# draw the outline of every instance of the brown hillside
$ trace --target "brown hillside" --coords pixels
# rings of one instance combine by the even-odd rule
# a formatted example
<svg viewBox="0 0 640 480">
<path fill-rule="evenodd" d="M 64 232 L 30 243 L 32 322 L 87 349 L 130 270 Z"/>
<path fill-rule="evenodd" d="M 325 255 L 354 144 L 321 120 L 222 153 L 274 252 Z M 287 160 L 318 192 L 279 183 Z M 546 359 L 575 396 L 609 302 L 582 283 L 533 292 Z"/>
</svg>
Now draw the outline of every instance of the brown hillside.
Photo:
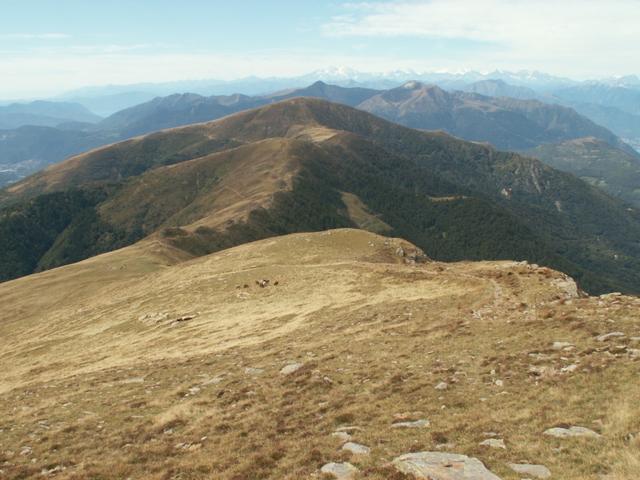
<svg viewBox="0 0 640 480">
<path fill-rule="evenodd" d="M 0 285 L 0 361 L 4 367 L 0 385 L 0 475 L 9 479 L 51 476 L 61 479 L 99 478 L 280 479 L 321 478 L 319 471 L 325 463 L 347 461 L 359 470 L 354 480 L 402 478 L 388 462 L 407 452 L 431 451 L 463 454 L 476 458 L 503 480 L 523 478 L 508 467 L 508 463 L 543 463 L 556 479 L 634 479 L 640 466 L 638 424 L 639 300 L 625 296 L 579 297 L 574 283 L 560 272 L 512 261 L 468 263 L 414 262 L 415 247 L 401 240 L 381 237 L 359 230 L 340 230 L 267 239 L 173 265 L 179 255 L 157 243 L 146 242 L 85 261 Z M 599 438 L 554 438 L 542 433 L 551 427 L 575 425 L 591 429 Z M 331 434 L 346 426 L 352 441 L 370 448 L 368 455 L 354 455 L 342 449 L 346 437 Z M 394 428 L 401 421 L 429 420 L 418 428 Z M 507 449 L 479 445 L 488 438 L 503 441 Z M 255 284 L 262 279 L 270 280 L 265 288 Z M 597 337 L 616 331 L 622 336 Z"/>
<path fill-rule="evenodd" d="M 589 292 L 640 291 L 639 245 L 640 217 L 619 203 L 568 174 L 561 173 L 536 160 L 463 141 L 448 136 L 409 129 L 355 109 L 317 99 L 295 98 L 226 117 L 216 121 L 163 131 L 79 155 L 0 192 L 0 230 L 0 281 L 72 262 L 131 244 L 149 236 L 166 239 L 189 255 L 200 255 L 258 239 L 289 233 L 359 226 L 409 239 L 441 260 L 478 259 L 525 259 L 571 273 Z M 382 223 L 361 221 L 363 212 Z"/>
</svg>

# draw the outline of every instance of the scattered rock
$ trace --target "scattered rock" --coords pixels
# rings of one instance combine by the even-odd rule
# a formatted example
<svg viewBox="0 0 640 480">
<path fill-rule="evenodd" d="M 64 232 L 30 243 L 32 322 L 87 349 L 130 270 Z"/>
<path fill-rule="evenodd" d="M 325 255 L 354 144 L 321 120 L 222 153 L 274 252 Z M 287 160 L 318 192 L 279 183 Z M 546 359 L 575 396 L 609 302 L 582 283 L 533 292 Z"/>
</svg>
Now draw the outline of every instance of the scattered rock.
<svg viewBox="0 0 640 480">
<path fill-rule="evenodd" d="M 559 438 L 575 437 L 598 438 L 602 436 L 594 431 L 585 427 L 577 426 L 572 426 L 567 428 L 559 427 L 550 428 L 543 433 L 546 435 L 553 436 Z"/>
<path fill-rule="evenodd" d="M 525 464 L 517 464 L 511 463 L 507 466 L 517 473 L 533 477 L 542 479 L 546 479 L 551 477 L 551 473 L 549 469 L 543 465 Z"/>
<path fill-rule="evenodd" d="M 264 370 L 260 368 L 246 367 L 244 371 L 245 373 L 246 374 L 252 376 L 257 376 L 261 375 L 264 371 Z"/>
<path fill-rule="evenodd" d="M 178 449 L 190 451 L 194 451 L 198 450 L 202 448 L 202 444 L 200 443 L 181 442 L 175 445 L 175 448 Z"/>
<path fill-rule="evenodd" d="M 613 338 L 620 338 L 625 336 L 626 335 L 622 332 L 609 332 L 611 333 L 604 334 L 597 337 L 596 336 L 596 340 L 600 342 L 604 342 L 609 340 Z"/>
<path fill-rule="evenodd" d="M 561 368 L 561 372 L 564 373 L 571 373 L 578 369 L 578 365 L 576 364 L 572 364 Z"/>
<path fill-rule="evenodd" d="M 293 363 L 287 365 L 280 370 L 280 374 L 285 375 L 289 375 L 294 373 L 300 369 L 303 365 L 304 364 L 298 363 Z"/>
<path fill-rule="evenodd" d="M 402 473 L 412 475 L 419 479 L 440 480 L 500 480 L 500 478 L 487 469 L 481 461 L 475 458 L 464 455 L 440 452 L 417 452 L 403 455 L 394 459 L 392 463 L 397 470 Z"/>
<path fill-rule="evenodd" d="M 324 465 L 321 469 L 321 472 L 326 474 L 331 475 L 338 480 L 351 480 L 358 471 L 358 469 L 351 464 L 347 462 L 341 463 L 333 463 L 333 462 Z"/>
<path fill-rule="evenodd" d="M 403 246 L 398 246 L 395 251 L 395 255 L 399 257 L 403 258 L 405 263 L 414 265 L 418 263 L 426 263 L 430 259 L 425 255 L 423 251 L 417 248 L 413 247 L 413 253 L 408 253 Z"/>
<path fill-rule="evenodd" d="M 356 426 L 342 426 L 336 429 L 337 432 L 349 432 L 360 431 L 364 430 L 360 427 Z"/>
<path fill-rule="evenodd" d="M 499 379 L 496 379 L 494 382 L 495 385 L 499 387 L 503 387 L 504 385 L 504 384 L 503 380 Z"/>
<path fill-rule="evenodd" d="M 622 354 L 627 352 L 627 347 L 624 345 L 611 345 L 613 346 L 609 346 L 607 350 L 611 353 L 614 354 Z"/>
<path fill-rule="evenodd" d="M 574 347 L 573 343 L 561 341 L 557 341 L 552 344 L 552 349 L 557 350 L 564 350 L 569 349 Z"/>
<path fill-rule="evenodd" d="M 485 446 L 487 446 L 493 448 L 499 448 L 506 449 L 506 446 L 503 439 L 490 438 L 480 442 L 480 445 Z"/>
<path fill-rule="evenodd" d="M 439 382 L 434 388 L 437 390 L 444 390 L 448 389 L 448 384 L 445 382 Z"/>
<path fill-rule="evenodd" d="M 561 274 L 561 278 L 553 279 L 550 283 L 560 290 L 564 292 L 566 298 L 578 298 L 582 293 L 573 279 L 567 275 Z"/>
<path fill-rule="evenodd" d="M 424 428 L 429 427 L 430 423 L 428 419 L 418 419 L 420 420 L 411 421 L 397 422 L 392 424 L 392 428 Z"/>
<path fill-rule="evenodd" d="M 188 389 L 189 395 L 193 396 L 194 395 L 198 394 L 201 390 L 201 388 L 197 386 L 194 386 Z"/>
<path fill-rule="evenodd" d="M 342 450 L 350 451 L 352 453 L 356 455 L 370 455 L 370 448 L 364 445 L 352 442 L 347 442 L 342 446 Z"/>
<path fill-rule="evenodd" d="M 193 319 L 196 318 L 197 315 L 193 314 L 189 315 L 185 315 L 178 317 L 173 320 L 172 319 L 172 323 L 179 323 L 188 321 Z"/>
<path fill-rule="evenodd" d="M 43 476 L 51 476 L 56 474 L 65 470 L 64 466 L 59 465 L 50 469 L 44 468 L 43 468 L 40 473 Z"/>
<path fill-rule="evenodd" d="M 631 358 L 635 359 L 636 358 L 640 358 L 640 349 L 628 349 L 627 352 Z"/>
<path fill-rule="evenodd" d="M 540 366 L 532 365 L 534 366 L 530 366 L 528 370 L 531 375 L 536 376 L 542 376 L 546 374 L 550 374 L 554 372 L 552 370 L 550 367 L 546 366 Z"/>
<path fill-rule="evenodd" d="M 346 432 L 342 431 L 336 431 L 331 434 L 331 436 L 338 438 L 340 441 L 347 442 L 351 440 L 352 438 L 350 434 Z"/>
</svg>

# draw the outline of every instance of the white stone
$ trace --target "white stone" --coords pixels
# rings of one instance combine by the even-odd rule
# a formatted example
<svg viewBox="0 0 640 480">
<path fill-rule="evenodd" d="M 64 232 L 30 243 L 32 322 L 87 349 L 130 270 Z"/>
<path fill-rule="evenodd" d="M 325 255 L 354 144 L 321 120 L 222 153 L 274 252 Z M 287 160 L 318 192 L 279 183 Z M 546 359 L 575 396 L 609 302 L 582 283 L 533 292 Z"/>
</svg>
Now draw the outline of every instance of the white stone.
<svg viewBox="0 0 640 480">
<path fill-rule="evenodd" d="M 392 463 L 399 472 L 406 474 L 412 475 L 419 479 L 438 480 L 502 480 L 486 468 L 482 462 L 475 458 L 464 455 L 440 452 L 417 452 L 403 455 L 394 459 Z"/>
<path fill-rule="evenodd" d="M 578 365 L 576 364 L 572 364 L 561 368 L 561 372 L 566 373 L 571 373 L 578 369 Z"/>
<path fill-rule="evenodd" d="M 546 435 L 552 436 L 560 438 L 575 437 L 598 438 L 602 436 L 594 431 L 585 427 L 577 426 L 572 426 L 568 428 L 556 427 L 548 429 L 543 433 Z"/>
<path fill-rule="evenodd" d="M 612 338 L 618 338 L 623 337 L 626 335 L 622 332 L 609 332 L 611 333 L 604 334 L 597 337 L 596 338 L 597 341 L 602 342 L 607 341 Z"/>
<path fill-rule="evenodd" d="M 321 469 L 321 472 L 327 474 L 332 475 L 335 479 L 340 480 L 349 480 L 353 478 L 358 471 L 358 469 L 351 464 L 347 462 L 341 463 L 333 463 L 333 462 L 324 465 Z"/>
<path fill-rule="evenodd" d="M 562 350 L 571 347 L 575 346 L 569 342 L 561 341 L 557 341 L 552 344 L 552 349 L 557 350 Z"/>
<path fill-rule="evenodd" d="M 280 374 L 285 375 L 289 375 L 296 372 L 297 371 L 304 365 L 300 363 L 293 363 L 287 365 L 280 370 Z"/>
<path fill-rule="evenodd" d="M 346 442 L 350 441 L 352 437 L 349 433 L 342 431 L 336 431 L 330 435 L 336 438 L 337 438 L 341 441 Z"/>
<path fill-rule="evenodd" d="M 356 455 L 370 455 L 370 448 L 364 445 L 359 444 L 354 442 L 347 442 L 342 446 L 342 450 L 349 451 Z"/>
<path fill-rule="evenodd" d="M 480 442 L 481 447 L 482 446 L 487 446 L 493 448 L 499 448 L 506 449 L 506 446 L 503 439 L 490 438 Z"/>
<path fill-rule="evenodd" d="M 434 388 L 437 390 L 445 390 L 448 388 L 448 384 L 445 382 L 439 382 Z"/>
</svg>

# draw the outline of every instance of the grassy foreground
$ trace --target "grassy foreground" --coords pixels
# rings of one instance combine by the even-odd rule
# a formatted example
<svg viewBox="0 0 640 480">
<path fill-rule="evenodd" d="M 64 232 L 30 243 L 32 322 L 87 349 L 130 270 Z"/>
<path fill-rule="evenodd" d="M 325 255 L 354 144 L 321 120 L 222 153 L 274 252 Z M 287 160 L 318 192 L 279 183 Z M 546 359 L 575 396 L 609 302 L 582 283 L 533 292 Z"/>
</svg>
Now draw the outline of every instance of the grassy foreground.
<svg viewBox="0 0 640 480">
<path fill-rule="evenodd" d="M 460 453 L 478 458 L 501 479 L 522 479 L 506 463 L 546 464 L 555 479 L 635 479 L 640 468 L 640 356 L 640 299 L 615 295 L 579 298 L 570 279 L 555 271 L 515 262 L 413 263 L 398 255 L 399 245 L 410 255 L 414 250 L 408 243 L 353 229 L 272 238 L 189 261 L 159 243 L 143 243 L 88 260 L 0 285 L 0 478 L 121 479 L 282 479 L 323 478 L 318 470 L 327 462 L 349 461 L 359 469 L 356 479 L 405 479 L 389 465 L 392 458 L 415 450 Z M 598 439 L 558 439 L 542 434 L 547 428 L 566 425 L 585 426 L 603 435 Z M 352 441 L 371 447 L 370 455 L 354 455 L 341 449 L 343 442 L 331 433 L 343 426 L 360 427 L 352 432 Z M 396 421 L 429 419 L 429 427 L 403 429 L 391 427 Z M 506 449 L 478 445 L 488 438 L 504 439 Z M 597 336 L 617 331 L 626 335 L 599 342 Z M 294 373 L 281 373 L 282 367 L 297 365 Z M 264 289 L 255 282 L 270 280 Z"/>
</svg>

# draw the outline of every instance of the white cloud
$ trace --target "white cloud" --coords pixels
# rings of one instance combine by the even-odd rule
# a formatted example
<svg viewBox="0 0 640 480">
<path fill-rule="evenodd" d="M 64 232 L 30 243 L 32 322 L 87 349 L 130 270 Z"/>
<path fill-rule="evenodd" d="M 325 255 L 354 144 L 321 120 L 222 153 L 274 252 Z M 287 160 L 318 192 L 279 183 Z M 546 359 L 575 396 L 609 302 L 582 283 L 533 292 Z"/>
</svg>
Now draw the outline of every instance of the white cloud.
<svg viewBox="0 0 640 480">
<path fill-rule="evenodd" d="M 344 65 L 356 70 L 374 72 L 397 70 L 431 71 L 492 70 L 536 70 L 577 78 L 603 77 L 640 72 L 640 56 L 637 51 L 640 44 L 640 0 L 448 0 L 406 1 L 341 4 L 342 14 L 322 26 L 322 32 L 338 44 L 342 39 L 345 49 L 333 48 L 309 50 L 299 47 L 244 52 L 236 54 L 213 51 L 203 44 L 202 51 L 184 51 L 179 45 L 141 44 L 71 44 L 67 42 L 25 42 L 32 39 L 53 40 L 69 38 L 65 33 L 42 33 L 0 34 L 0 99 L 52 94 L 86 85 L 123 84 L 211 78 L 228 79 L 252 75 L 264 77 L 301 75 L 331 65 Z M 380 40 L 389 43 L 390 48 L 372 51 Z"/>
<path fill-rule="evenodd" d="M 431 0 L 372 3 L 353 3 L 346 6 L 344 14 L 334 18 L 322 27 L 323 35 L 338 37 L 422 37 L 426 39 L 459 39 L 490 44 L 499 49 L 501 55 L 514 62 L 539 64 L 546 61 L 554 67 L 568 61 L 574 70 L 602 70 L 625 67 L 627 71 L 640 68 L 640 57 L 637 50 L 640 40 L 640 2 L 635 0 Z"/>
<path fill-rule="evenodd" d="M 85 45 L 73 45 L 67 48 L 68 52 L 83 54 L 112 54 L 152 49 L 158 46 L 154 44 L 145 43 L 145 44 L 127 44 Z"/>
<path fill-rule="evenodd" d="M 62 33 L 6 33 L 4 34 L 0 34 L 0 40 L 54 40 L 67 39 L 72 37 L 68 34 Z"/>
</svg>

